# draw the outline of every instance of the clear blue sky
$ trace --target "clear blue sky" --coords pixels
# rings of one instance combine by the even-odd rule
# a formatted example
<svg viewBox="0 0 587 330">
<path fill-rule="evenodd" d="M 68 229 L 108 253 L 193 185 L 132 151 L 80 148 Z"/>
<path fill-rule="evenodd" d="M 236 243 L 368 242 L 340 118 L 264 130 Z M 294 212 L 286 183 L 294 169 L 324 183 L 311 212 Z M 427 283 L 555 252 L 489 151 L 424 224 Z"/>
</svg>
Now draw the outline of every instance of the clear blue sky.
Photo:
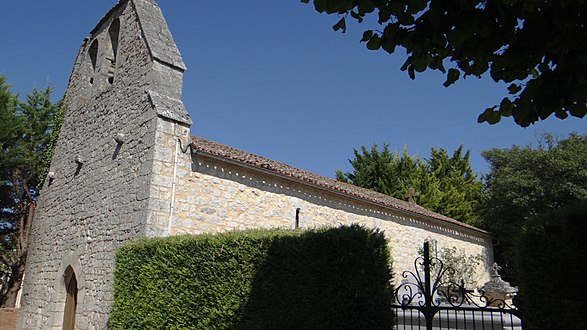
<svg viewBox="0 0 587 330">
<path fill-rule="evenodd" d="M 488 168 L 480 153 L 484 150 L 536 143 L 536 136 L 542 132 L 552 132 L 564 137 L 570 132 L 587 133 L 585 120 L 570 118 L 562 121 L 554 117 L 525 129 L 506 119 L 497 125 L 477 124 L 475 119 L 485 108 L 499 102 L 506 89 L 488 79 L 468 78 L 447 89 L 442 86 L 444 75 L 434 72 L 419 75 L 414 82 L 398 69 L 404 61 L 404 51 L 399 48 L 396 55 L 368 51 L 359 41 L 364 27 L 352 25 L 347 34 L 334 33 L 330 27 L 338 20 L 335 16 L 320 15 L 310 6 L 295 0 L 208 1 L 194 0 L 158 0 L 188 68 L 184 78 L 184 101 L 194 122 L 191 134 L 204 137 L 332 178 L 336 169 L 351 170 L 347 160 L 353 156 L 353 149 L 365 145 L 389 143 L 392 150 L 401 151 L 406 147 L 412 155 L 428 156 L 431 147 L 443 147 L 451 152 L 461 144 L 472 151 L 472 164 L 475 172 L 486 173 Z M 33 87 L 53 86 L 55 101 L 62 97 L 81 41 L 116 2 L 112 0 L 73 1 L 21 0 L 4 2 L 0 8 L 0 74 L 7 75 L 15 91 L 24 97 Z"/>
</svg>

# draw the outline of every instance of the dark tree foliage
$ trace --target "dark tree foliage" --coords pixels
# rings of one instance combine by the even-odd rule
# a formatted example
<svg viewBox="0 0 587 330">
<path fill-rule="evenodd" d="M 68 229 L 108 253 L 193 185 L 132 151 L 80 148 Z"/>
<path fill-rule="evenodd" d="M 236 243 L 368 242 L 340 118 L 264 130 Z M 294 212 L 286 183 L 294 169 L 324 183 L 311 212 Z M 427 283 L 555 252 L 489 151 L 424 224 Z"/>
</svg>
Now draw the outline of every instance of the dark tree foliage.
<svg viewBox="0 0 587 330">
<path fill-rule="evenodd" d="M 516 242 L 516 258 L 515 263 L 520 275 L 519 292 L 520 299 L 519 304 L 528 329 L 583 329 L 587 323 L 587 302 L 585 298 L 585 275 L 587 271 L 587 246 L 584 241 L 587 234 L 587 202 L 583 202 L 576 205 L 560 208 L 530 219 Z"/>
<path fill-rule="evenodd" d="M 425 160 L 412 157 L 405 150 L 402 155 L 390 152 L 388 144 L 380 151 L 375 145 L 369 150 L 363 146 L 360 151 L 354 150 L 355 159 L 349 160 L 353 168 L 353 173 L 344 173 L 340 170 L 336 172 L 337 180 L 353 184 L 401 199 L 411 198 L 420 205 L 426 208 L 469 224 L 474 224 L 478 219 L 478 205 L 481 200 L 483 185 L 473 172 L 470 166 L 468 151 L 463 154 L 463 146 L 459 147 L 451 156 L 442 148 L 438 149 L 432 148 L 430 158 Z"/>
<path fill-rule="evenodd" d="M 28 249 L 29 237 L 37 196 L 49 164 L 50 150 L 51 141 L 55 140 L 55 120 L 59 106 L 51 102 L 51 90 L 47 88 L 43 90 L 33 90 L 27 97 L 26 102 L 19 101 L 18 96 L 10 92 L 10 87 L 6 82 L 6 78 L 0 75 L 0 306 L 13 307 L 22 278 Z"/>
<path fill-rule="evenodd" d="M 378 26 L 365 31 L 361 40 L 371 50 L 382 49 L 392 55 L 399 46 L 406 50 L 407 58 L 402 68 L 413 80 L 418 72 L 423 72 L 429 69 L 438 70 L 447 75 L 445 86 L 451 85 L 462 76 L 481 76 L 488 73 L 494 81 L 506 83 L 508 95 L 498 104 L 487 109 L 479 116 L 478 121 L 494 124 L 500 121 L 501 117 L 512 117 L 518 125 L 525 127 L 554 113 L 556 117 L 563 119 L 570 115 L 582 118 L 587 112 L 587 57 L 584 52 L 587 47 L 587 6 L 585 0 L 491 0 L 312 0 L 315 8 L 319 13 L 336 14 L 342 17 L 332 28 L 346 32 L 346 19 L 352 19 L 360 23 L 366 18 L 377 17 Z M 301 0 L 307 4 L 311 0 Z"/>
<path fill-rule="evenodd" d="M 529 226 L 529 219 L 546 214 L 554 210 L 576 204 L 587 200 L 587 135 L 572 134 L 568 138 L 558 141 L 548 134 L 544 138 L 545 142 L 537 148 L 515 146 L 508 149 L 494 149 L 484 152 L 483 155 L 490 165 L 490 172 L 486 178 L 487 199 L 483 201 L 481 226 L 491 232 L 499 243 L 495 247 L 496 260 L 503 266 L 503 275 L 515 284 L 519 278 L 513 263 L 516 252 L 514 244 L 517 237 Z"/>
</svg>

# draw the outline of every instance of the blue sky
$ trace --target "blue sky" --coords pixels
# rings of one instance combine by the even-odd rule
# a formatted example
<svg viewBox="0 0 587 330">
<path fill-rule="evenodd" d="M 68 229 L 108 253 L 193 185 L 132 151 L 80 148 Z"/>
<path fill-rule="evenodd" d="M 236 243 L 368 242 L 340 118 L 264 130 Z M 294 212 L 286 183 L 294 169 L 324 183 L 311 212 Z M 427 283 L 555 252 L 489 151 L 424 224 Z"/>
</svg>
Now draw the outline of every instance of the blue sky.
<svg viewBox="0 0 587 330">
<path fill-rule="evenodd" d="M 480 154 L 483 150 L 535 143 L 540 132 L 552 132 L 564 137 L 570 132 L 587 133 L 585 120 L 570 118 L 563 121 L 553 117 L 524 129 L 507 119 L 496 125 L 476 124 L 477 116 L 486 108 L 499 102 L 506 89 L 488 79 L 467 78 L 448 88 L 443 88 L 444 75 L 434 72 L 421 74 L 413 81 L 399 69 L 405 58 L 403 49 L 398 49 L 395 55 L 369 51 L 359 42 L 364 26 L 351 25 L 347 34 L 331 31 L 338 18 L 320 14 L 311 7 L 296 0 L 207 1 L 195 0 L 158 0 L 188 68 L 184 78 L 184 101 L 194 122 L 191 133 L 326 176 L 333 176 L 336 169 L 351 170 L 347 160 L 353 156 L 353 148 L 388 143 L 392 150 L 401 152 L 406 146 L 410 154 L 426 158 L 431 147 L 442 147 L 451 152 L 462 144 L 471 151 L 472 166 L 477 173 L 486 173 L 489 169 Z M 6 75 L 14 90 L 24 97 L 33 87 L 53 86 L 55 101 L 62 97 L 81 41 L 116 2 L 112 0 L 73 1 L 20 0 L 4 2 L 0 8 L 0 74 Z"/>
</svg>

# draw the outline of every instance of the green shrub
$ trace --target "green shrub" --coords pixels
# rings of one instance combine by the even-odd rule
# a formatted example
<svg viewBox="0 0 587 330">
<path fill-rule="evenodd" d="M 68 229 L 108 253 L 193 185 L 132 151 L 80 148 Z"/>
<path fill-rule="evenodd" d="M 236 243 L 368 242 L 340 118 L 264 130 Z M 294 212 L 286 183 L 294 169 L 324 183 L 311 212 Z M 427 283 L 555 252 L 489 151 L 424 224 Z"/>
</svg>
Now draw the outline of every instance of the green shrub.
<svg viewBox="0 0 587 330">
<path fill-rule="evenodd" d="M 479 287 L 479 282 L 485 272 L 478 272 L 480 266 L 486 263 L 484 256 L 480 254 L 469 254 L 463 249 L 459 249 L 455 246 L 449 247 L 442 247 L 439 251 L 437 241 L 431 238 L 426 238 L 430 245 L 430 257 L 441 259 L 443 268 L 446 270 L 441 280 L 442 282 L 459 284 L 463 281 L 465 288 L 473 290 Z M 440 264 L 433 261 L 431 264 L 431 274 L 436 274 L 441 270 L 439 269 Z M 418 253 L 420 257 L 424 258 L 424 248 L 419 248 Z M 421 268 L 423 272 L 423 264 Z"/>
<path fill-rule="evenodd" d="M 587 245 L 584 240 L 587 235 L 587 203 L 560 209 L 530 220 L 517 244 L 516 254 L 517 258 L 516 263 L 520 277 L 519 290 L 519 305 L 529 329 L 584 329 L 587 322 L 587 303 L 585 299 L 585 274 L 587 274 Z"/>
<path fill-rule="evenodd" d="M 189 236 L 149 239 L 128 244 L 119 250 L 116 257 L 115 284 L 115 299 L 109 325 L 114 329 L 391 329 L 393 321 L 391 309 L 392 294 L 391 279 L 391 263 L 386 240 L 381 232 L 354 226 L 306 231 L 259 230 L 212 235 Z"/>
</svg>

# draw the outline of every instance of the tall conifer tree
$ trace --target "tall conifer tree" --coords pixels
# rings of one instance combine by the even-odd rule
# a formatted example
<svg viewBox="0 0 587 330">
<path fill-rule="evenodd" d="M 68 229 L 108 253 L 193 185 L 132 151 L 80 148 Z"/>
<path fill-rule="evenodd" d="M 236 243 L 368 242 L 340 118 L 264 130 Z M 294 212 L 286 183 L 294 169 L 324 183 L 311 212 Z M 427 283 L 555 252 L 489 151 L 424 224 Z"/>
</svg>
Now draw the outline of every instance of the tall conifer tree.
<svg viewBox="0 0 587 330">
<path fill-rule="evenodd" d="M 411 157 L 405 149 L 402 154 L 394 153 L 389 150 L 389 145 L 385 144 L 381 150 L 375 145 L 369 150 L 364 146 L 359 150 L 354 150 L 355 158 L 349 160 L 353 168 L 353 173 L 344 173 L 339 170 L 335 173 L 337 180 L 353 184 L 401 199 L 411 198 L 421 206 L 469 224 L 473 224 L 479 219 L 478 208 L 482 196 L 483 184 L 471 169 L 469 159 L 469 151 L 463 153 L 463 146 L 459 147 L 450 157 L 445 149 L 432 148 L 430 158 L 423 160 L 418 157 Z"/>
<path fill-rule="evenodd" d="M 55 117 L 60 107 L 51 101 L 51 89 L 33 90 L 27 97 L 26 102 L 21 102 L 16 94 L 12 93 L 5 77 L 0 76 L 0 281 L 0 305 L 6 307 L 14 307 L 17 293 L 21 283 L 28 249 L 28 240 L 38 193 L 49 164 L 49 144 L 52 135 L 55 130 Z"/>
</svg>

